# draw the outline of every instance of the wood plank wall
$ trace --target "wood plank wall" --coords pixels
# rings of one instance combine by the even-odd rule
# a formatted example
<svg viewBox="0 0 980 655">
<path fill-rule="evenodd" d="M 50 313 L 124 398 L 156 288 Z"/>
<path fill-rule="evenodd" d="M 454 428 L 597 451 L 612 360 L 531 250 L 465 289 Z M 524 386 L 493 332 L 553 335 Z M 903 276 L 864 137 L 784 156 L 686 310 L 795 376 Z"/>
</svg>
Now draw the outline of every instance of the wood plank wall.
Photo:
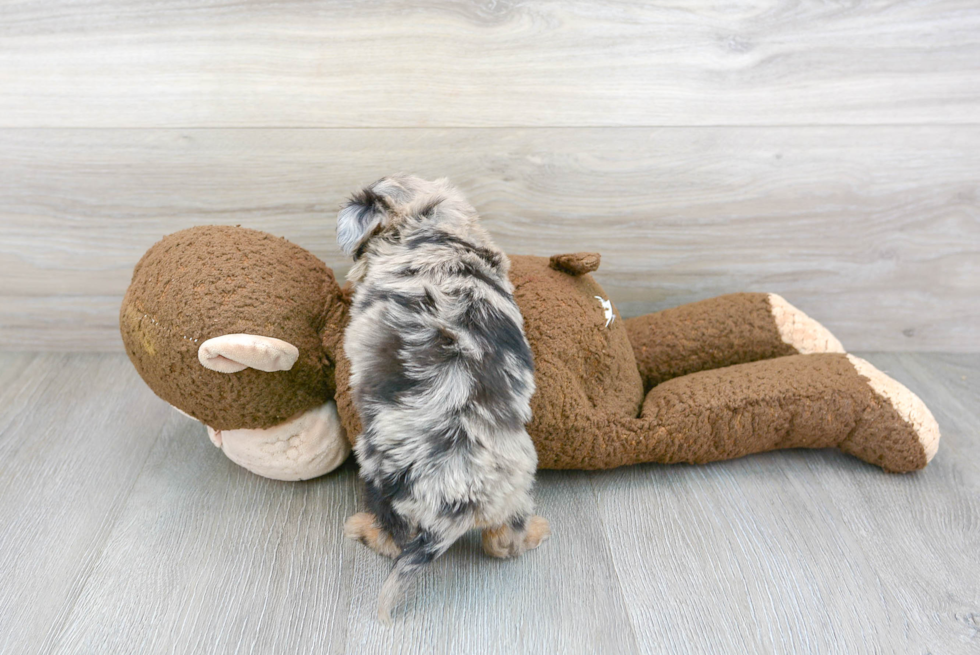
<svg viewBox="0 0 980 655">
<path fill-rule="evenodd" d="M 168 232 L 201 223 L 240 224 L 281 234 L 308 248 L 341 273 L 348 267 L 334 244 L 334 212 L 349 191 L 395 170 L 450 177 L 466 191 L 502 247 L 515 254 L 597 250 L 605 255 L 598 277 L 623 314 L 634 315 L 732 291 L 775 291 L 826 323 L 850 349 L 978 351 L 980 345 L 980 7 L 975 0 L 798 2 L 794 1 L 528 2 L 360 2 L 175 0 L 157 4 L 136 0 L 48 0 L 0 5 L 0 348 L 30 350 L 119 350 L 116 314 L 133 265 L 145 249 Z"/>
</svg>

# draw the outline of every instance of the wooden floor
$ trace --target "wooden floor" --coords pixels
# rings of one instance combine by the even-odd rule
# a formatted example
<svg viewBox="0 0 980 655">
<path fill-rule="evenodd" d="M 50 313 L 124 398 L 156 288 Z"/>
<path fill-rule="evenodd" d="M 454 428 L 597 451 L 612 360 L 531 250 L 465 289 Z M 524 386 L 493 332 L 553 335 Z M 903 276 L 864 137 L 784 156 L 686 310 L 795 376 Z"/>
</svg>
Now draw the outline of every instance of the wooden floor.
<svg viewBox="0 0 980 655">
<path fill-rule="evenodd" d="M 920 394 L 934 411 L 944 433 L 939 453 L 928 469 L 913 475 L 890 475 L 833 451 L 772 453 L 709 466 L 637 466 L 609 472 L 543 472 L 536 491 L 540 512 L 550 519 L 556 536 L 537 551 L 505 563 L 483 556 L 474 537 L 458 544 L 426 572 L 390 630 L 375 621 L 376 596 L 391 564 L 341 536 L 342 520 L 359 506 L 354 466 L 307 483 L 282 483 L 259 478 L 230 463 L 208 442 L 203 428 L 153 397 L 122 354 L 4 354 L 0 364 L 0 653 L 724 653 L 978 653 L 980 645 L 980 355 L 900 354 L 865 356 Z"/>
</svg>

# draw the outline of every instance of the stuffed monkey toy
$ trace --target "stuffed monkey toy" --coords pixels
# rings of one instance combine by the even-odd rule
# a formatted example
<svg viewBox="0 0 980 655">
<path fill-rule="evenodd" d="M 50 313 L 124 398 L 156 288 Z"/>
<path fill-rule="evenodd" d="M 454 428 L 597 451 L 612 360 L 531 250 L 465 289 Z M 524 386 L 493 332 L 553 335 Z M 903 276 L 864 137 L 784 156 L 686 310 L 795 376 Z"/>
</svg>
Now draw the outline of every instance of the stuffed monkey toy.
<svg viewBox="0 0 980 655">
<path fill-rule="evenodd" d="M 829 331 L 775 294 L 747 293 L 725 295 L 624 321 L 591 274 L 599 267 L 599 254 L 577 253 L 550 257 L 512 256 L 510 275 L 534 357 L 536 388 L 528 430 L 538 451 L 539 467 L 554 469 L 603 469 L 643 462 L 704 463 L 784 448 L 836 448 L 893 473 L 922 469 L 936 453 L 940 431 L 930 411 L 915 394 L 862 359 L 847 354 Z M 342 348 L 351 291 L 338 285 L 331 270 L 311 253 L 279 237 L 238 227 L 202 226 L 171 234 L 150 248 L 136 267 L 119 316 L 126 351 L 150 389 L 174 407 L 207 425 L 211 439 L 231 460 L 260 475 L 281 480 L 309 479 L 333 470 L 345 460 L 361 428 L 349 391 L 349 367 Z"/>
</svg>

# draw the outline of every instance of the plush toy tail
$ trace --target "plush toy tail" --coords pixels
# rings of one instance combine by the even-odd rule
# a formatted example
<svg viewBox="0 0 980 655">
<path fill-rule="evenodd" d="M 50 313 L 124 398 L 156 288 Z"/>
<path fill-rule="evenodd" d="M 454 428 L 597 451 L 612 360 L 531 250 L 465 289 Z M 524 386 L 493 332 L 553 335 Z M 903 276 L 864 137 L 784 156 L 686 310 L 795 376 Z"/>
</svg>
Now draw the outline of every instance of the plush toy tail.
<svg viewBox="0 0 980 655">
<path fill-rule="evenodd" d="M 865 361 L 846 354 L 815 354 L 783 357 L 700 372 L 669 380 L 653 388 L 645 399 L 640 418 L 595 417 L 586 424 L 569 426 L 568 438 L 556 449 L 548 443 L 537 443 L 541 468 L 609 468 L 643 462 L 678 463 L 705 463 L 783 448 L 836 448 L 891 472 L 906 472 L 923 468 L 938 449 L 939 429 L 927 407 L 915 394 Z"/>
</svg>

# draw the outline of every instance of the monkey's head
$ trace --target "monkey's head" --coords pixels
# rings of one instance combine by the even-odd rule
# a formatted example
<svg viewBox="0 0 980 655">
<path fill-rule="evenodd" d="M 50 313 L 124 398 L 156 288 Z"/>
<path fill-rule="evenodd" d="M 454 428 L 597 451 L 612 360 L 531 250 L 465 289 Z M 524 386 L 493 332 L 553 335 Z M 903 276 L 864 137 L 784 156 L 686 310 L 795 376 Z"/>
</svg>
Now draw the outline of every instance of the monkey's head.
<svg viewBox="0 0 980 655">
<path fill-rule="evenodd" d="M 212 439 L 235 461 L 249 467 L 247 454 L 236 457 L 222 441 L 222 434 L 251 446 L 275 436 L 261 448 L 281 448 L 285 460 L 303 458 L 302 445 L 313 439 L 337 441 L 332 469 L 350 452 L 331 401 L 336 390 L 335 371 L 349 300 L 326 265 L 309 252 L 281 238 L 258 231 L 228 226 L 201 226 L 171 234 L 150 248 L 137 265 L 120 311 L 120 328 L 127 353 L 144 381 L 165 401 L 211 428 Z M 308 470 L 276 474 L 276 470 L 255 471 L 263 475 L 288 479 L 311 477 Z M 282 462 L 288 468 L 309 470 L 308 464 Z"/>
</svg>

